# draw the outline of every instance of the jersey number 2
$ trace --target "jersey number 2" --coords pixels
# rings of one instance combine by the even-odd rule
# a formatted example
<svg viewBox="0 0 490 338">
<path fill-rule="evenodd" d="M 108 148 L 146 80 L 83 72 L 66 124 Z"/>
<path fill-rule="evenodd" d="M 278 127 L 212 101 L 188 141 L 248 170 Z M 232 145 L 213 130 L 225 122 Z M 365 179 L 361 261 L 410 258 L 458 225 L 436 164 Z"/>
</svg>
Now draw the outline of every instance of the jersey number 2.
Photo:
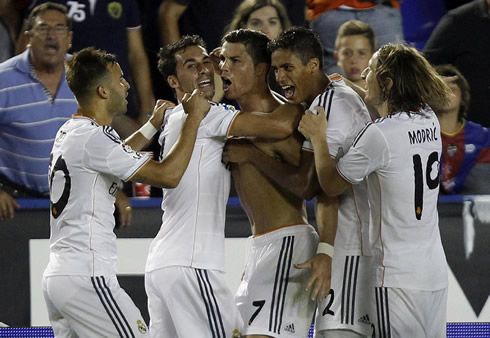
<svg viewBox="0 0 490 338">
<path fill-rule="evenodd" d="M 422 164 L 422 160 L 420 154 L 414 154 L 413 157 L 414 174 L 415 190 L 414 198 L 415 206 L 415 215 L 418 221 L 421 219 L 423 207 L 424 183 Z M 438 161 L 439 157 L 438 152 L 432 152 L 429 156 L 427 162 L 425 173 L 427 186 L 431 190 L 436 189 L 439 185 L 439 175 L 437 174 L 434 179 L 431 178 L 432 168 L 434 163 Z"/>
</svg>

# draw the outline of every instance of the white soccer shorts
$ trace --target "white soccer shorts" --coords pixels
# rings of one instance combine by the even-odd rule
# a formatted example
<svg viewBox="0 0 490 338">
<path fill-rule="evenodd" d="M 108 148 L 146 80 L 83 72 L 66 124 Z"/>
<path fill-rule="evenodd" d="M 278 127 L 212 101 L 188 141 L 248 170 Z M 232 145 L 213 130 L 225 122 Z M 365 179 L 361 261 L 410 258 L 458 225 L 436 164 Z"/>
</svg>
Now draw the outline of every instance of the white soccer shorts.
<svg viewBox="0 0 490 338">
<path fill-rule="evenodd" d="M 226 284 L 223 272 L 212 270 L 198 269 L 180 266 L 171 266 L 145 273 L 145 286 L 148 297 L 148 305 L 150 317 L 150 329 L 151 337 L 202 337 L 225 338 L 238 336 L 242 326 L 240 317 L 233 295 Z"/>
<path fill-rule="evenodd" d="M 311 299 L 310 292 L 305 291 L 306 283 L 311 273 L 308 269 L 296 269 L 293 264 L 303 263 L 315 255 L 318 242 L 318 235 L 312 225 L 297 225 L 285 227 L 256 237 L 250 237 L 245 272 L 236 296 L 236 301 L 245 325 L 242 335 L 265 335 L 273 337 L 307 337 L 313 318 L 315 304 Z"/>
<path fill-rule="evenodd" d="M 315 332 L 320 333 L 326 330 L 335 330 L 340 329 L 353 331 L 364 336 L 371 336 L 372 332 L 372 322 L 376 317 L 370 314 L 373 289 L 372 278 L 372 257 L 366 256 L 350 256 L 342 255 L 339 251 L 334 254 L 332 265 L 331 287 L 327 298 L 318 306 L 315 327 Z M 328 337 L 327 331 L 322 335 Z M 317 337 L 322 337 L 319 333 Z"/>
<path fill-rule="evenodd" d="M 396 288 L 376 287 L 374 294 L 374 301 L 377 318 L 375 320 L 375 337 L 381 338 L 416 337 L 446 338 L 446 317 L 447 295 L 447 288 L 435 291 L 422 291 Z"/>
<path fill-rule="evenodd" d="M 119 285 L 116 276 L 105 277 L 101 276 L 92 277 L 86 276 L 51 276 L 43 278 L 43 291 L 49 317 L 56 338 L 73 337 L 149 337 L 147 327 L 139 310 L 129 296 Z"/>
</svg>

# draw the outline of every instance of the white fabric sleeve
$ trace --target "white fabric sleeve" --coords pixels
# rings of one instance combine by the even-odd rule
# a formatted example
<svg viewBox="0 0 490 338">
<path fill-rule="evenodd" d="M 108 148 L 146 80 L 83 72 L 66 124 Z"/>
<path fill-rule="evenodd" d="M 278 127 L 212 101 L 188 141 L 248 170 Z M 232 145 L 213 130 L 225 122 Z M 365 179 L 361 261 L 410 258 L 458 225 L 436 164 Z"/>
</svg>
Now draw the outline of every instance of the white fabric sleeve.
<svg viewBox="0 0 490 338">
<path fill-rule="evenodd" d="M 371 173 L 387 165 L 389 160 L 389 149 L 388 144 L 384 136 L 375 123 L 371 123 L 364 127 L 360 132 L 354 141 L 351 147 L 345 155 L 341 158 L 337 164 L 337 170 L 342 177 L 352 184 L 358 184 L 367 176 Z"/>
<path fill-rule="evenodd" d="M 84 153 L 85 162 L 87 166 L 95 171 L 115 176 L 124 181 L 129 179 L 146 163 L 151 159 L 144 154 L 133 150 L 121 140 L 117 133 L 111 127 L 101 126 L 96 131 L 85 144 Z"/>
<path fill-rule="evenodd" d="M 205 137 L 224 137 L 228 136 L 228 134 L 234 120 L 239 113 L 233 106 L 224 104 L 215 104 L 213 103 L 210 110 L 206 116 L 201 123 L 201 127 L 202 126 L 206 132 Z"/>
</svg>

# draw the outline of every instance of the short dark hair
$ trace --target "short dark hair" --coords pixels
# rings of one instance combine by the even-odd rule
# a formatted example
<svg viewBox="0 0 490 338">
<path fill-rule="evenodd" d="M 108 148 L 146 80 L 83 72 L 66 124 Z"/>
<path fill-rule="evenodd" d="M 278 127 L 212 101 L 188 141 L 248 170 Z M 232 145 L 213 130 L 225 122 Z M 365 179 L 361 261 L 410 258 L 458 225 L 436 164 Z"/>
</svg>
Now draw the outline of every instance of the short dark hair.
<svg viewBox="0 0 490 338">
<path fill-rule="evenodd" d="M 196 35 L 188 35 L 184 36 L 176 42 L 165 46 L 161 48 L 158 54 L 158 62 L 157 66 L 159 71 L 166 81 L 168 76 L 172 75 L 176 75 L 177 62 L 175 56 L 175 54 L 191 46 L 197 46 L 206 49 L 206 44 L 200 36 Z"/>
<path fill-rule="evenodd" d="M 247 52 L 251 57 L 253 61 L 254 65 L 261 63 L 271 64 L 270 52 L 268 52 L 267 45 L 270 40 L 264 33 L 258 31 L 247 29 L 239 29 L 230 32 L 225 35 L 222 39 L 222 43 L 226 42 L 231 43 L 239 43 L 244 45 Z"/>
<path fill-rule="evenodd" d="M 382 46 L 378 51 L 377 65 L 374 71 L 381 90 L 381 99 L 387 102 L 388 106 L 388 110 L 390 114 L 400 112 L 416 112 L 428 106 L 433 107 L 439 107 L 446 106 L 449 102 L 451 91 L 427 60 L 423 56 L 420 52 L 413 47 L 403 43 L 393 44 L 390 43 Z M 387 88 L 389 77 L 393 83 L 391 89 Z"/>
<path fill-rule="evenodd" d="M 323 51 L 321 41 L 318 35 L 311 30 L 303 27 L 294 26 L 281 33 L 279 36 L 268 44 L 268 49 L 271 54 L 278 49 L 288 50 L 296 54 L 305 66 L 311 59 L 316 58 L 319 60 L 320 69 L 323 69 Z"/>
<path fill-rule="evenodd" d="M 68 15 L 68 11 L 66 5 L 51 2 L 47 2 L 34 7 L 30 13 L 27 19 L 27 29 L 28 31 L 32 29 L 34 25 L 36 18 L 41 15 L 50 10 L 54 10 L 60 12 L 65 15 L 66 21 L 66 25 L 71 32 L 72 26 L 72 20 Z"/>
<path fill-rule="evenodd" d="M 463 75 L 454 65 L 447 64 L 435 66 L 436 71 L 440 76 L 447 77 L 451 77 L 455 76 L 457 78 L 454 82 L 459 88 L 461 91 L 461 101 L 459 109 L 458 118 L 460 121 L 466 118 L 470 105 L 471 96 L 470 93 L 470 88 L 469 84 L 467 80 Z"/>
<path fill-rule="evenodd" d="M 91 47 L 87 47 L 74 54 L 73 57 L 66 61 L 66 78 L 69 87 L 77 99 L 80 103 L 84 102 L 92 97 L 95 89 L 99 86 L 103 79 L 109 75 L 108 65 L 112 65 L 116 63 L 117 59 L 115 55 Z"/>
<path fill-rule="evenodd" d="M 336 50 L 340 50 L 340 41 L 343 37 L 354 36 L 359 35 L 365 37 L 368 41 L 371 48 L 371 52 L 374 53 L 376 49 L 376 41 L 374 32 L 371 26 L 364 22 L 357 20 L 349 20 L 341 25 L 338 30 L 337 36 L 335 42 L 335 46 Z"/>
</svg>

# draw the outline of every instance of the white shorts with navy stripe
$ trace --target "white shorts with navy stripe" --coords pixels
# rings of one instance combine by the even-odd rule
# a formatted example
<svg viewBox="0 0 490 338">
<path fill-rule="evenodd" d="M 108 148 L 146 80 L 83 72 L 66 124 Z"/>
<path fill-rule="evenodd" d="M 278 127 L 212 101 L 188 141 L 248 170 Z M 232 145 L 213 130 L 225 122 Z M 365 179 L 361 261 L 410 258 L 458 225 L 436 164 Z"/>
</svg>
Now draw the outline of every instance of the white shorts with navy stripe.
<svg viewBox="0 0 490 338">
<path fill-rule="evenodd" d="M 328 295 L 324 301 L 318 307 L 315 325 L 315 331 L 319 333 L 324 330 L 348 330 L 353 331 L 365 336 L 371 336 L 372 332 L 372 321 L 374 317 L 370 312 L 372 308 L 371 305 L 373 289 L 372 278 L 372 257 L 368 256 L 348 255 L 344 255 L 338 250 L 334 255 L 332 265 L 331 287 Z M 328 336 L 327 332 L 323 336 Z"/>
<path fill-rule="evenodd" d="M 311 300 L 310 293 L 305 291 L 306 283 L 311 273 L 308 269 L 297 269 L 292 265 L 305 262 L 315 254 L 318 242 L 318 236 L 314 228 L 309 225 L 297 225 L 285 227 L 256 237 L 250 237 L 245 271 L 242 281 L 236 295 L 236 301 L 245 325 L 242 335 L 265 335 L 273 337 L 307 337 L 313 318 L 315 303 Z"/>
<path fill-rule="evenodd" d="M 198 269 L 180 266 L 172 266 L 154 270 L 145 274 L 145 286 L 148 297 L 148 306 L 150 317 L 150 329 L 151 337 L 200 337 L 225 338 L 238 335 L 242 326 L 240 316 L 234 300 L 234 296 L 226 284 L 223 272 L 212 270 Z"/>
<path fill-rule="evenodd" d="M 376 315 L 374 322 L 374 333 L 373 337 L 380 338 L 424 337 L 437 338 L 442 338 L 446 337 L 446 320 L 447 288 L 435 291 L 424 291 L 396 288 L 376 287 L 373 298 Z"/>
<path fill-rule="evenodd" d="M 101 276 L 92 277 L 86 276 L 50 276 L 43 278 L 43 291 L 50 321 L 56 337 L 148 337 L 149 335 L 147 327 L 139 310 L 124 290 L 119 286 L 116 276 L 107 277 Z"/>
</svg>

